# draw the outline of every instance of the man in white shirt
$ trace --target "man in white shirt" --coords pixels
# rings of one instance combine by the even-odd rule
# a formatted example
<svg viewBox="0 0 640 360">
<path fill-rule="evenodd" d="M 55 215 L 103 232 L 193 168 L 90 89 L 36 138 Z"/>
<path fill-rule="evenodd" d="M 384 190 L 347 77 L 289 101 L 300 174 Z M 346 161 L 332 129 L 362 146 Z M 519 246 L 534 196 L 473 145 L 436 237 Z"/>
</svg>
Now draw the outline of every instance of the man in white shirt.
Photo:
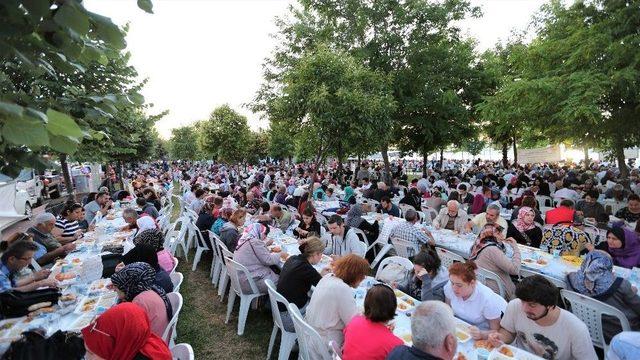
<svg viewBox="0 0 640 360">
<path fill-rule="evenodd" d="M 515 346 L 526 350 L 546 359 L 561 360 L 570 360 L 574 359 L 587 360 L 596 360 L 597 358 L 587 326 L 573 314 L 557 306 L 559 291 L 557 287 L 540 275 L 535 275 L 524 279 L 517 285 L 516 292 L 517 298 L 510 302 L 500 323 L 501 327 L 498 331 L 485 335 L 481 334 L 479 337 L 487 337 L 493 345 L 498 346 L 502 343 L 512 344 L 515 340 Z M 478 333 L 473 336 L 478 337 Z"/>
<path fill-rule="evenodd" d="M 553 195 L 553 198 L 558 200 L 567 199 L 571 200 L 575 203 L 576 202 L 580 199 L 580 195 L 574 190 L 566 187 L 563 187 L 563 185 L 562 181 L 558 180 L 555 184 L 556 186 L 556 190 Z"/>
<path fill-rule="evenodd" d="M 275 171 L 273 168 L 268 168 L 267 173 L 264 178 L 263 181 L 263 191 L 269 191 L 269 186 L 272 181 L 274 177 Z"/>
<path fill-rule="evenodd" d="M 335 214 L 328 219 L 328 227 L 329 231 L 325 236 L 326 247 L 324 253 L 328 255 L 339 257 L 352 253 L 362 257 L 365 256 L 367 245 L 362 241 L 360 239 L 353 229 L 345 226 L 344 221 L 339 215 Z"/>
</svg>

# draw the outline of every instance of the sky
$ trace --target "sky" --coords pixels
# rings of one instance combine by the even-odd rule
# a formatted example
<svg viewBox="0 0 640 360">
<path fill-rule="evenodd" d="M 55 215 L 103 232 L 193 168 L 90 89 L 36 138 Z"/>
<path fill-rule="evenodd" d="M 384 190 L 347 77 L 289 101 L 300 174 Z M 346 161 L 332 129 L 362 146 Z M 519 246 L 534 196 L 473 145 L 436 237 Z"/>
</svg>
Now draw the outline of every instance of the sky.
<svg viewBox="0 0 640 360">
<path fill-rule="evenodd" d="M 138 71 L 141 79 L 148 78 L 148 83 L 142 91 L 146 101 L 154 104 L 151 113 L 169 110 L 169 114 L 155 124 L 163 138 L 169 138 L 172 128 L 187 125 L 199 120 L 207 119 L 213 109 L 223 104 L 227 104 L 248 118 L 249 125 L 254 130 L 268 127 L 268 121 L 253 113 L 245 107 L 254 97 L 262 81 L 262 64 L 275 48 L 275 40 L 269 36 L 277 31 L 274 21 L 275 17 L 286 15 L 291 0 L 153 0 L 153 14 L 148 14 L 137 7 L 135 0 L 85 0 L 84 5 L 89 10 L 111 18 L 118 25 L 129 24 L 130 28 L 127 38 L 127 49 L 131 54 L 131 63 Z M 464 33 L 477 39 L 479 52 L 493 47 L 496 42 L 507 39 L 513 29 L 525 29 L 544 0 L 470 0 L 473 5 L 480 6 L 483 12 L 483 18 L 465 20 L 460 25 Z"/>
</svg>

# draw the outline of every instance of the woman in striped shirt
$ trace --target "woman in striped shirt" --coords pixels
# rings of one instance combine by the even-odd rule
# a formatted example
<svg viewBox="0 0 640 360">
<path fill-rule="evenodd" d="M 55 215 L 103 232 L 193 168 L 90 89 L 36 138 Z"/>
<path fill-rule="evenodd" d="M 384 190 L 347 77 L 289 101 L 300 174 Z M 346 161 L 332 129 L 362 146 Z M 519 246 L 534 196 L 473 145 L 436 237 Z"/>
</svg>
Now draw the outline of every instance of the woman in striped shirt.
<svg viewBox="0 0 640 360">
<path fill-rule="evenodd" d="M 62 244 L 74 241 L 79 238 L 82 233 L 79 222 L 82 218 L 82 205 L 78 203 L 68 203 L 63 209 L 56 221 L 55 226 L 60 230 L 54 234 L 61 244 Z"/>
</svg>

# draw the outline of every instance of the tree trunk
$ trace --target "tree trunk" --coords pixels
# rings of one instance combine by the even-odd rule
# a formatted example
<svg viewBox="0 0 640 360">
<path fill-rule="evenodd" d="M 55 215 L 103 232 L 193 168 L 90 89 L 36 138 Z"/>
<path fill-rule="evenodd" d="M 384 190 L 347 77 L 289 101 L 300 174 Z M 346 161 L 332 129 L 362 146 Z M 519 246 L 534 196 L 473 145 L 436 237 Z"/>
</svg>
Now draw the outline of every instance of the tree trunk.
<svg viewBox="0 0 640 360">
<path fill-rule="evenodd" d="M 425 151 L 427 150 L 423 150 L 423 158 L 422 171 L 422 175 L 425 179 L 427 176 L 427 166 L 428 156 L 429 154 Z"/>
<path fill-rule="evenodd" d="M 516 140 L 517 140 L 515 136 L 513 138 L 513 143 L 514 161 L 514 165 L 517 165 L 518 161 L 517 144 Z"/>
<path fill-rule="evenodd" d="M 622 179 L 626 181 L 629 175 L 629 171 L 627 166 L 625 162 L 624 149 L 624 145 L 621 138 L 620 139 L 621 135 L 617 135 L 613 142 L 614 154 L 620 171 L 620 175 Z"/>
<path fill-rule="evenodd" d="M 391 186 L 391 179 L 392 179 L 389 160 L 388 153 L 388 144 L 384 142 L 381 149 L 381 153 L 383 158 L 385 170 L 384 182 L 389 186 Z"/>
<path fill-rule="evenodd" d="M 588 170 L 590 165 L 590 160 L 588 152 L 589 149 L 588 146 L 586 146 L 583 148 L 584 156 L 584 164 L 585 170 Z"/>
<path fill-rule="evenodd" d="M 441 171 L 444 170 L 444 160 L 443 156 L 444 148 L 441 148 L 440 151 L 440 169 Z"/>
<path fill-rule="evenodd" d="M 339 182 L 342 182 L 342 156 L 343 156 L 342 152 L 342 148 L 341 143 L 338 143 L 337 150 L 337 162 L 338 160 L 337 169 L 337 177 Z"/>
<path fill-rule="evenodd" d="M 60 162 L 62 170 L 63 178 L 67 192 L 68 196 L 73 196 L 75 193 L 73 186 L 73 185 L 69 171 L 69 167 L 67 161 L 67 154 L 61 154 L 59 158 L 60 158 Z M 62 196 L 62 194 L 59 195 Z"/>
<path fill-rule="evenodd" d="M 505 141 L 502 145 L 502 157 L 503 167 L 506 168 L 508 167 L 508 148 L 509 144 L 506 142 Z"/>
</svg>

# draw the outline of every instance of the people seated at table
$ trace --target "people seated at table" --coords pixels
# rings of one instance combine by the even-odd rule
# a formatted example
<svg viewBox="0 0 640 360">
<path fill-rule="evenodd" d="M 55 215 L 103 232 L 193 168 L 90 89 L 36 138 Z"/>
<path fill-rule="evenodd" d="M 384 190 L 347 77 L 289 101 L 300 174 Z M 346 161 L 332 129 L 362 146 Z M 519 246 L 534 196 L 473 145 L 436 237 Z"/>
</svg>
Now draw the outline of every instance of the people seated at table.
<svg viewBox="0 0 640 360">
<path fill-rule="evenodd" d="M 287 260 L 282 268 L 277 286 L 277 292 L 287 299 L 291 303 L 295 303 L 303 316 L 306 312 L 306 307 L 310 298 L 308 294 L 312 286 L 316 286 L 323 276 L 331 272 L 330 267 L 325 267 L 319 272 L 312 266 L 317 264 L 322 260 L 323 252 L 325 247 L 323 242 L 317 237 L 311 236 L 302 241 L 299 247 L 300 254 L 290 256 Z M 293 323 L 287 309 L 279 303 L 279 308 L 284 326 L 286 331 L 295 332 Z"/>
<path fill-rule="evenodd" d="M 465 228 L 465 232 L 471 232 L 475 229 L 482 229 L 488 224 L 492 224 L 497 225 L 500 227 L 499 231 L 501 231 L 505 237 L 506 236 L 508 227 L 507 221 L 500 216 L 501 208 L 498 204 L 491 204 L 487 208 L 485 212 L 476 215 L 471 220 L 466 223 Z"/>
<path fill-rule="evenodd" d="M 539 249 L 542 238 L 542 229 L 535 224 L 535 218 L 536 214 L 533 208 L 526 206 L 522 206 L 514 210 L 517 214 L 517 218 L 509 223 L 507 231 L 507 237 L 515 239 L 517 243 L 538 248 Z"/>
<path fill-rule="evenodd" d="M 155 284 L 156 272 L 148 263 L 142 262 L 134 262 L 124 267 L 113 274 L 110 278 L 113 285 L 117 291 L 120 300 L 134 303 L 143 308 L 149 319 L 151 331 L 158 336 L 162 336 L 173 314 L 172 306 L 168 299 L 164 290 Z"/>
<path fill-rule="evenodd" d="M 450 307 L 443 303 L 438 301 L 426 301 L 417 306 L 411 316 L 411 336 L 412 346 L 402 345 L 398 346 L 389 353 L 386 360 L 452 360 L 457 353 L 456 321 Z"/>
<path fill-rule="evenodd" d="M 405 221 L 400 223 L 392 229 L 390 236 L 392 238 L 398 238 L 405 241 L 413 243 L 417 249 L 428 244 L 435 246 L 435 241 L 430 232 L 425 228 L 420 229 L 415 226 L 420 220 L 418 213 L 414 210 L 410 209 L 405 212 Z"/>
<path fill-rule="evenodd" d="M 478 267 L 492 272 L 499 276 L 505 287 L 507 300 L 512 298 L 515 291 L 515 286 L 510 277 L 519 275 L 521 263 L 521 257 L 519 248 L 513 237 L 505 238 L 501 232 L 497 230 L 495 226 L 487 223 L 480 233 L 472 248 L 469 259 L 474 261 Z M 498 284 L 493 280 L 488 280 L 488 285 L 494 292 L 498 293 L 499 289 Z M 512 255 L 510 258 L 506 254 L 508 246 L 512 249 Z"/>
<path fill-rule="evenodd" d="M 326 234 L 326 243 L 325 254 L 338 257 L 353 253 L 364 258 L 366 251 L 367 245 L 361 241 L 359 237 L 353 229 L 351 225 L 345 225 L 344 220 L 339 215 L 335 214 L 328 219 L 328 234 Z M 362 223 L 367 222 L 363 220 Z"/>
<path fill-rule="evenodd" d="M 460 200 L 460 203 L 464 204 L 468 204 L 469 206 L 473 204 L 474 196 L 468 190 L 467 185 L 463 184 L 459 184 L 457 188 Z"/>
<path fill-rule="evenodd" d="M 533 195 L 523 195 L 519 204 L 512 209 L 511 216 L 511 220 L 512 222 L 516 220 L 518 216 L 518 210 L 522 207 L 528 207 L 534 210 L 535 215 L 534 222 L 541 224 L 541 225 L 545 223 L 540 211 L 538 207 L 537 201 Z"/>
<path fill-rule="evenodd" d="M 615 265 L 627 268 L 640 267 L 640 241 L 638 231 L 640 224 L 637 224 L 635 231 L 623 226 L 618 226 L 610 228 L 607 232 L 607 236 L 606 240 L 595 246 L 592 244 L 586 244 L 586 248 L 590 251 L 594 249 L 602 250 L 610 254 L 612 257 L 614 265 Z"/>
<path fill-rule="evenodd" d="M 556 189 L 552 197 L 557 200 L 561 200 L 565 199 L 573 202 L 577 201 L 580 197 L 578 193 L 574 189 L 570 188 L 570 183 L 565 183 L 561 180 L 555 181 Z"/>
<path fill-rule="evenodd" d="M 337 346 L 341 347 L 344 340 L 343 329 L 358 312 L 353 291 L 368 275 L 370 270 L 368 262 L 363 258 L 354 254 L 348 254 L 333 262 L 333 273 L 325 275 L 318 283 L 311 297 L 305 316 L 307 323 L 315 329 L 326 343 L 332 340 L 336 342 Z"/>
<path fill-rule="evenodd" d="M 413 257 L 413 274 L 410 278 L 408 284 L 399 283 L 398 288 L 412 297 L 422 301 L 433 300 L 445 301 L 444 290 L 444 286 L 448 283 L 449 279 L 448 269 L 442 265 L 439 256 L 433 247 L 428 247 L 421 251 Z"/>
<path fill-rule="evenodd" d="M 325 201 L 339 201 L 339 198 L 335 195 L 335 191 L 333 187 L 327 187 Z"/>
<path fill-rule="evenodd" d="M 99 316 L 81 331 L 86 350 L 86 360 L 93 360 L 101 359 L 108 360 L 114 360 L 118 359 L 127 360 L 140 359 L 169 360 L 173 358 L 168 346 L 161 337 L 152 331 L 149 319 L 143 308 L 133 303 L 121 303 L 109 309 Z"/>
<path fill-rule="evenodd" d="M 281 205 L 277 204 L 272 204 L 269 211 L 269 215 L 273 222 L 273 225 L 284 232 L 287 230 L 294 220 L 292 215 L 290 211 L 283 209 Z"/>
<path fill-rule="evenodd" d="M 466 212 L 460 208 L 460 203 L 454 200 L 449 200 L 447 204 L 446 208 L 442 208 L 434 220 L 433 224 L 436 229 L 445 229 L 454 231 L 463 232 L 468 221 L 468 217 Z"/>
<path fill-rule="evenodd" d="M 474 200 L 470 208 L 469 213 L 474 215 L 483 213 L 487 208 L 488 204 L 491 202 L 492 194 L 491 188 L 487 186 L 482 186 L 480 191 L 474 196 Z"/>
<path fill-rule="evenodd" d="M 162 207 L 161 201 L 153 187 L 148 187 L 144 189 L 143 189 L 142 193 L 144 198 L 148 201 L 146 202 L 153 204 L 157 211 L 160 211 Z"/>
<path fill-rule="evenodd" d="M 590 297 L 610 305 L 619 310 L 625 315 L 631 327 L 631 330 L 640 331 L 640 297 L 629 281 L 617 276 L 613 271 L 613 262 L 610 255 L 605 252 L 599 250 L 595 250 L 588 253 L 582 263 L 580 269 L 567 275 L 567 281 L 568 289 Z M 605 338 L 607 342 L 616 334 L 621 331 L 621 326 L 618 320 L 609 316 L 603 316 L 603 330 Z"/>
<path fill-rule="evenodd" d="M 400 211 L 399 207 L 392 203 L 389 197 L 387 196 L 383 196 L 380 201 L 380 205 L 378 209 L 378 212 L 389 215 L 389 216 L 400 217 Z"/>
<path fill-rule="evenodd" d="M 168 272 L 161 268 L 158 262 L 157 252 L 156 252 L 154 247 L 149 244 L 142 243 L 137 245 L 122 257 L 122 263 L 117 266 L 115 270 L 118 271 L 125 266 L 137 262 L 143 262 L 148 264 L 156 271 L 154 284 L 163 289 L 166 293 L 173 292 L 173 285 Z"/>
<path fill-rule="evenodd" d="M 10 243 L 6 242 L 2 242 L 2 246 L 7 248 L 0 248 L 3 252 L 0 258 L 0 292 L 4 292 L 12 289 L 24 292 L 32 291 L 42 287 L 47 287 L 54 288 L 58 285 L 55 279 L 49 279 L 50 270 L 45 269 L 32 273 L 28 276 L 16 279 L 19 272 L 30 265 L 38 249 L 35 243 L 21 235 L 20 238 Z"/>
<path fill-rule="evenodd" d="M 201 210 L 204 205 L 204 199 L 206 195 L 207 197 L 207 193 L 204 189 L 198 188 L 194 193 L 194 199 L 189 203 L 188 208 L 195 212 L 196 214 L 200 213 Z"/>
<path fill-rule="evenodd" d="M 405 196 L 400 200 L 400 204 L 406 204 L 413 207 L 416 211 L 421 211 L 421 198 L 418 189 L 414 187 L 415 188 L 410 188 L 406 193 L 405 191 Z"/>
<path fill-rule="evenodd" d="M 204 204 L 196 220 L 195 224 L 201 233 L 206 243 L 209 244 L 211 243 L 211 239 L 209 239 L 209 235 L 208 230 L 210 230 L 214 224 L 215 220 L 212 214 L 213 210 L 213 204 L 214 196 L 210 195 L 205 198 Z"/>
<path fill-rule="evenodd" d="M 628 198 L 627 206 L 622 208 L 615 213 L 615 217 L 619 218 L 631 223 L 640 220 L 640 197 L 636 194 L 631 194 Z"/>
<path fill-rule="evenodd" d="M 81 204 L 73 202 L 67 202 L 55 222 L 55 228 L 60 231 L 59 235 L 57 237 L 57 244 L 63 244 L 77 240 L 81 236 L 83 232 L 80 228 L 79 221 L 83 220 L 82 213 L 83 208 Z M 48 213 L 43 213 L 39 215 L 47 214 Z M 38 223 L 36 221 L 36 229 Z"/>
<path fill-rule="evenodd" d="M 377 183 L 376 187 L 377 187 L 373 192 L 371 198 L 379 202 L 382 202 L 382 199 L 386 197 L 387 198 L 391 198 L 393 195 L 388 187 L 384 182 L 381 181 Z"/>
<path fill-rule="evenodd" d="M 505 309 L 507 304 L 505 300 L 488 287 L 477 281 L 476 274 L 477 265 L 470 260 L 464 263 L 458 262 L 453 263 L 449 268 L 449 281 L 444 287 L 445 302 L 451 306 L 455 315 L 459 318 L 476 327 L 482 331 L 491 330 L 498 330 L 501 316 Z"/>
<path fill-rule="evenodd" d="M 571 223 L 559 223 L 550 228 L 544 228 L 540 248 L 551 253 L 555 250 L 559 250 L 562 255 L 573 255 L 578 256 L 591 242 L 591 241 L 587 234 L 581 229 L 575 226 Z"/>
<path fill-rule="evenodd" d="M 227 247 L 230 251 L 234 251 L 237 245 L 238 241 L 240 237 L 240 228 L 244 225 L 247 212 L 244 208 L 239 208 L 234 210 L 228 222 L 225 223 L 220 230 L 220 239 Z"/>
<path fill-rule="evenodd" d="M 345 224 L 352 228 L 356 228 L 362 230 L 365 234 L 369 243 L 371 243 L 377 239 L 380 231 L 380 228 L 377 220 L 372 223 L 370 223 L 363 218 L 365 205 L 361 204 L 353 204 L 350 208 L 346 215 Z"/>
<path fill-rule="evenodd" d="M 311 209 L 308 208 L 303 211 L 302 216 L 302 220 L 299 224 L 293 231 L 293 235 L 301 239 L 304 239 L 311 236 L 315 236 L 319 237 L 321 234 L 321 227 L 320 223 L 316 219 L 315 215 Z"/>
<path fill-rule="evenodd" d="M 224 200 L 221 196 L 212 195 L 214 199 L 210 200 L 213 202 L 212 215 L 214 219 L 214 220 L 218 218 L 221 210 L 223 206 Z"/>
<path fill-rule="evenodd" d="M 61 241 L 65 243 L 69 243 L 74 241 L 74 238 L 59 240 L 52 233 L 55 228 L 56 219 L 54 215 L 47 212 L 36 215 L 33 222 L 35 224 L 26 231 L 33 236 L 34 241 L 46 248 L 46 251 L 52 251 L 62 246 Z M 80 235 L 74 235 L 75 237 Z"/>
<path fill-rule="evenodd" d="M 597 190 L 590 190 L 585 193 L 582 201 L 577 202 L 576 207 L 575 205 L 576 215 L 577 215 L 598 225 L 598 227 L 606 227 L 609 220 L 609 216 L 605 210 L 603 205 L 597 201 L 599 197 Z"/>
<path fill-rule="evenodd" d="M 155 220 L 150 216 L 146 214 L 139 215 L 133 208 L 127 208 L 123 210 L 122 216 L 124 220 L 127 224 L 120 230 L 124 231 L 135 230 L 135 234 L 138 234 L 146 230 L 153 229 L 158 229 L 158 226 Z"/>
<path fill-rule="evenodd" d="M 213 233 L 219 236 L 221 228 L 229 221 L 229 219 L 233 213 L 233 209 L 228 207 L 224 208 L 222 208 L 220 212 L 220 216 L 216 219 L 210 229 Z"/>
<path fill-rule="evenodd" d="M 253 223 L 245 228 L 244 232 L 238 241 L 237 247 L 234 252 L 233 260 L 246 267 L 250 275 L 257 286 L 259 291 L 263 293 L 267 293 L 267 288 L 264 281 L 269 278 L 274 284 L 278 283 L 279 275 L 273 270 L 276 268 L 288 257 L 287 253 L 278 247 L 272 252 L 267 246 L 272 244 L 273 240 L 265 240 L 268 233 L 269 228 L 259 223 Z M 249 282 L 244 273 L 238 275 L 242 287 L 248 291 L 250 290 Z"/>
<path fill-rule="evenodd" d="M 84 206 L 85 212 L 86 210 L 85 219 L 89 225 L 90 223 L 91 225 L 98 212 L 101 216 L 105 216 L 110 208 L 112 207 L 113 203 L 110 196 L 108 192 L 101 192 L 96 195 L 94 200 L 88 203 Z"/>
<path fill-rule="evenodd" d="M 136 199 L 136 204 L 139 209 L 139 214 L 146 214 L 150 216 L 154 219 L 156 219 L 160 216 L 158 211 L 152 203 L 147 202 L 147 200 L 143 197 L 139 197 L 137 198 Z"/>
<path fill-rule="evenodd" d="M 516 288 L 516 299 L 510 301 L 500 322 L 500 329 L 490 334 L 482 333 L 481 338 L 487 338 L 495 347 L 503 343 L 510 344 L 547 359 L 570 360 L 575 359 L 596 360 L 597 358 L 587 326 L 580 319 L 570 312 L 558 307 L 559 289 L 548 280 L 539 275 L 523 278 Z"/>
<path fill-rule="evenodd" d="M 287 190 L 287 189 L 284 185 L 280 185 L 277 187 L 277 191 L 274 198 L 274 202 L 278 203 L 282 205 L 286 205 L 286 200 L 288 195 Z"/>
<path fill-rule="evenodd" d="M 392 333 L 393 327 L 391 322 L 394 318 L 396 313 L 397 299 L 392 288 L 385 284 L 380 283 L 374 285 L 368 290 L 364 300 L 364 314 L 354 316 L 344 329 L 344 345 L 342 349 L 342 359 L 346 360 L 355 359 L 375 359 L 384 360 L 391 350 L 398 346 L 403 345 L 404 341 Z"/>
<path fill-rule="evenodd" d="M 441 210 L 442 206 L 446 205 L 447 199 L 445 199 L 446 195 L 442 193 L 439 188 L 433 188 L 430 194 L 427 192 L 427 197 L 424 201 L 427 207 L 435 209 L 437 211 Z"/>
<path fill-rule="evenodd" d="M 344 196 L 342 200 L 344 202 L 352 205 L 356 203 L 355 187 L 356 189 L 357 185 L 358 184 L 353 181 L 351 183 L 344 188 Z"/>
<path fill-rule="evenodd" d="M 558 207 L 547 211 L 545 215 L 545 223 L 547 224 L 554 225 L 560 223 L 573 223 L 575 219 L 576 213 L 574 209 L 574 204 L 572 200 L 566 199 L 560 200 L 560 202 Z"/>
<path fill-rule="evenodd" d="M 326 194 L 320 182 L 315 182 L 313 185 L 313 199 L 317 201 L 325 201 L 326 197 Z"/>
<path fill-rule="evenodd" d="M 170 273 L 173 269 L 175 265 L 175 259 L 167 249 L 164 249 L 164 236 L 160 230 L 156 229 L 148 229 L 137 234 L 133 240 L 134 245 L 141 244 L 149 244 L 155 249 L 160 267 L 164 270 Z"/>
</svg>

